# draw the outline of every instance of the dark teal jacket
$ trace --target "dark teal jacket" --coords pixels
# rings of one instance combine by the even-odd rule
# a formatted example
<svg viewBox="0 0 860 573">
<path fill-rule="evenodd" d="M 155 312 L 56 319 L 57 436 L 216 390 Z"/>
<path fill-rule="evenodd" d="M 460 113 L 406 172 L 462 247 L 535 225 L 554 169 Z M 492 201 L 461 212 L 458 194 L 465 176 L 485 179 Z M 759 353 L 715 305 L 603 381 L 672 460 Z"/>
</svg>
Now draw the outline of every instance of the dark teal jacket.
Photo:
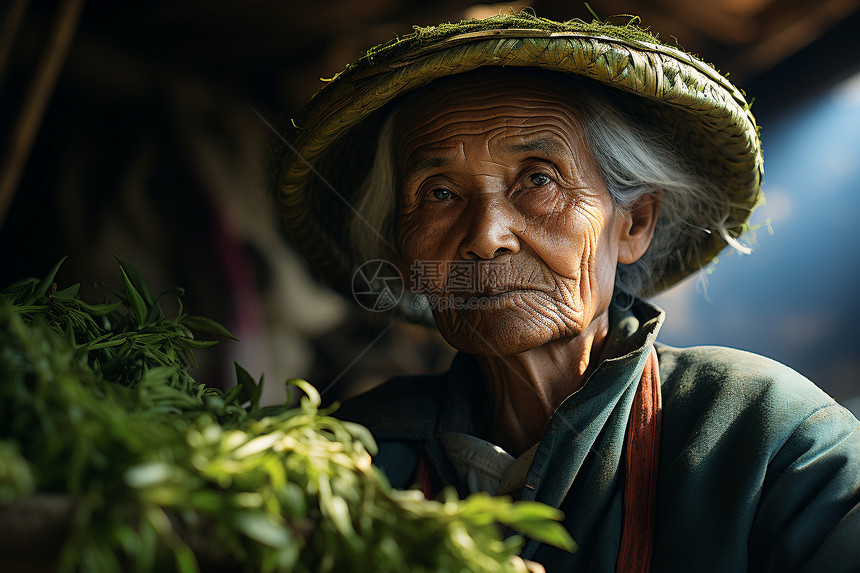
<svg viewBox="0 0 860 573">
<path fill-rule="evenodd" d="M 621 531 L 623 473 L 619 471 L 628 416 L 650 346 L 657 348 L 663 401 L 663 416 L 657 490 L 657 523 L 652 571 L 732 572 L 737 571 L 860 571 L 860 422 L 804 377 L 777 362 L 746 352 L 719 347 L 671 348 L 654 342 L 664 314 L 649 303 L 637 302 L 629 313 L 612 312 L 610 334 L 621 347 L 615 358 L 602 362 L 582 389 L 569 397 L 555 413 L 539 445 L 521 496 L 563 509 L 567 528 L 580 547 L 572 554 L 529 540 L 521 556 L 542 563 L 548 571 L 615 571 Z M 472 423 L 476 411 L 487 403 L 480 371 L 473 356 L 460 353 L 446 374 L 396 378 L 345 404 L 339 415 L 368 426 L 381 446 L 376 461 L 397 488 L 412 486 L 418 457 L 423 453 L 431 462 L 438 479 L 465 491 L 436 436 L 449 430 L 481 436 Z"/>
</svg>

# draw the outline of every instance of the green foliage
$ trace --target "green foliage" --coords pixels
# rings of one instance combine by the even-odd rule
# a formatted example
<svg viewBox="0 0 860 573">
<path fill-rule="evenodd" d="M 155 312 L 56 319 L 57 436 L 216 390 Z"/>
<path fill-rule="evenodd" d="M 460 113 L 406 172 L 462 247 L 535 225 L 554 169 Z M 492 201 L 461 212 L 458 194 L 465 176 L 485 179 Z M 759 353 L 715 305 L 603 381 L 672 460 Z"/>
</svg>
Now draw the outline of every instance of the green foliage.
<svg viewBox="0 0 860 573">
<path fill-rule="evenodd" d="M 573 542 L 558 522 L 560 512 L 542 505 L 476 495 L 461 501 L 449 490 L 442 502 L 425 501 L 419 491 L 394 491 L 370 461 L 376 445 L 366 428 L 332 418 L 329 410 L 321 410 L 319 393 L 304 380 L 292 380 L 287 383 L 304 394 L 298 406 L 260 407 L 262 385 L 236 364 L 238 385 L 225 393 L 194 381 L 186 369 L 194 363 L 193 349 L 210 345 L 193 337 L 192 330 L 231 338 L 226 329 L 211 320 L 182 314 L 168 319 L 146 281 L 127 263 L 119 261 L 123 290 L 116 293 L 119 303 L 91 305 L 77 299 L 78 285 L 57 292 L 54 280 L 59 264 L 42 280 L 22 280 L 0 294 L 0 505 L 37 492 L 67 494 L 75 503 L 73 523 L 58 565 L 62 571 L 112 572 L 197 571 L 215 563 L 247 571 L 524 571 L 517 554 L 522 538 L 501 539 L 499 523 L 568 550 Z"/>
</svg>

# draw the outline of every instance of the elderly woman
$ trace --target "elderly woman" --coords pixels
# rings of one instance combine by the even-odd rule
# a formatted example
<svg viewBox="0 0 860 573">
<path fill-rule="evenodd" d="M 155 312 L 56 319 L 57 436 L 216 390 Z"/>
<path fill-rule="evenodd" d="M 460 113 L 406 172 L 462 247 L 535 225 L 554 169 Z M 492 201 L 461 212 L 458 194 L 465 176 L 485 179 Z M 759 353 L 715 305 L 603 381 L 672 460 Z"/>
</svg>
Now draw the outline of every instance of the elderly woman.
<svg viewBox="0 0 860 573">
<path fill-rule="evenodd" d="M 460 352 L 446 374 L 397 378 L 345 404 L 341 415 L 369 426 L 380 445 L 376 461 L 396 487 L 420 486 L 429 497 L 448 484 L 464 495 L 482 490 L 560 507 L 580 550 L 572 555 L 531 540 L 522 553 L 552 571 L 796 571 L 860 571 L 860 423 L 816 386 L 788 368 L 760 356 L 724 348 L 671 348 L 655 342 L 664 313 L 640 298 L 662 290 L 707 263 L 726 245 L 746 249 L 736 239 L 760 197 L 762 160 L 755 122 L 741 93 L 709 66 L 635 28 L 576 22 L 556 23 L 522 14 L 425 29 L 371 51 L 318 94 L 306 110 L 282 156 L 277 188 L 286 229 L 314 266 L 335 285 L 347 290 L 356 267 L 370 259 L 389 260 L 410 278 L 414 292 L 405 308 L 427 303 L 442 336 Z"/>
</svg>

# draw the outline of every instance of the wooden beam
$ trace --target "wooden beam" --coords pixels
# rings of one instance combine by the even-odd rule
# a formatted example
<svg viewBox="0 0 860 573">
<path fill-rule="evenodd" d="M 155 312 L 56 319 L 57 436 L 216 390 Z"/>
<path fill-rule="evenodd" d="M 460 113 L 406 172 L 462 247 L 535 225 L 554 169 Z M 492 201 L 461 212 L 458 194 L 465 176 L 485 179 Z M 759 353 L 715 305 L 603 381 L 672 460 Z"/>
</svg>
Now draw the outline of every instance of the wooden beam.
<svg viewBox="0 0 860 573">
<path fill-rule="evenodd" d="M 44 52 L 21 102 L 19 111 L 16 115 L 0 173 L 0 226 L 2 226 L 44 115 L 49 100 L 64 62 L 77 27 L 84 0 L 63 0 L 57 10 L 53 27 Z"/>
<path fill-rule="evenodd" d="M 8 8 L 0 32 L 0 86 L 2 86 L 14 41 L 21 26 L 21 23 L 26 12 L 30 0 L 15 0 Z"/>
</svg>

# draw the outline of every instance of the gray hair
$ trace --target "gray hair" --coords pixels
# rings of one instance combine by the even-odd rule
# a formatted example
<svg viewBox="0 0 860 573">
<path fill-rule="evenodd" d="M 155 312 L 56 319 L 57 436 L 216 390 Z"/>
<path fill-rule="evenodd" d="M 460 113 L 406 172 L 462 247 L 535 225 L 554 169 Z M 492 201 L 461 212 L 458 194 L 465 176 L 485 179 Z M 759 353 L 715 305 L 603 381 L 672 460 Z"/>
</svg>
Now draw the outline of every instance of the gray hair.
<svg viewBox="0 0 860 573">
<path fill-rule="evenodd" d="M 674 258 L 686 263 L 689 256 L 681 250 L 703 244 L 709 233 L 718 232 L 729 245 L 745 253 L 749 250 L 728 234 L 724 224 L 728 217 L 730 206 L 715 183 L 702 178 L 685 159 L 682 150 L 676 149 L 669 134 L 660 132 L 659 128 L 636 121 L 607 100 L 607 95 L 590 86 L 578 84 L 572 107 L 579 113 L 587 143 L 599 166 L 605 183 L 617 207 L 623 211 L 629 210 L 643 195 L 659 195 L 662 205 L 652 241 L 643 256 L 632 265 L 617 264 L 615 291 L 633 297 L 653 290 L 664 273 L 668 261 Z M 384 120 L 377 143 L 375 159 L 370 171 L 358 190 L 358 200 L 349 231 L 357 260 L 369 260 L 392 255 L 396 219 L 397 189 L 395 162 L 392 145 L 396 111 L 395 107 Z"/>
</svg>

